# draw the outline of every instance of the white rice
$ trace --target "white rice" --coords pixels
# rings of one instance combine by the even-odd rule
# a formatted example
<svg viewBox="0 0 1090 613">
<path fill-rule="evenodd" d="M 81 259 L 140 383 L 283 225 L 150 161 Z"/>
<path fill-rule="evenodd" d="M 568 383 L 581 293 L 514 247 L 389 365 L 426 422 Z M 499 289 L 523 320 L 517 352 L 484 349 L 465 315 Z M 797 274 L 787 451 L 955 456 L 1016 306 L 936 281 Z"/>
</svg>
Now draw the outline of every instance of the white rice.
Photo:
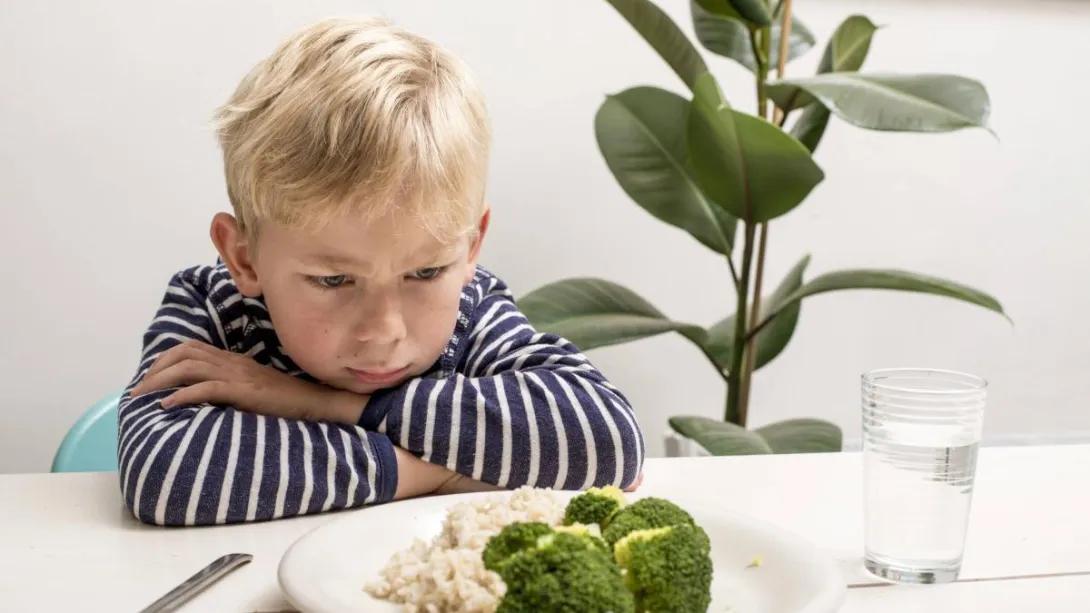
<svg viewBox="0 0 1090 613">
<path fill-rule="evenodd" d="M 505 592 L 505 587 L 498 575 L 484 568 L 480 555 L 489 539 L 509 523 L 520 521 L 539 521 L 556 526 L 562 521 L 565 507 L 549 490 L 532 488 L 527 486 L 508 493 L 490 495 L 474 502 L 457 503 L 449 508 L 440 534 L 429 543 L 418 539 L 408 548 L 394 555 L 382 570 L 380 579 L 366 586 L 366 591 L 374 597 L 401 604 L 404 613 L 494 613 Z"/>
</svg>

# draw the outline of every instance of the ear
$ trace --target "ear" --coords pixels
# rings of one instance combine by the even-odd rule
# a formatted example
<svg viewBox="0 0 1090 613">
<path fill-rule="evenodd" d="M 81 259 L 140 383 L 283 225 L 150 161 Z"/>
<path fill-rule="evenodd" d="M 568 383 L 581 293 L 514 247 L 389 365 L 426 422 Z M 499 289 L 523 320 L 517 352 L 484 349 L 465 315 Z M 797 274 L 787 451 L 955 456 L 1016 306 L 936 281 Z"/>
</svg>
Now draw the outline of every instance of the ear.
<svg viewBox="0 0 1090 613">
<path fill-rule="evenodd" d="M 465 284 L 468 284 L 474 277 L 477 263 L 479 258 L 481 246 L 489 226 L 490 220 L 491 207 L 486 202 L 484 211 L 479 222 L 477 231 L 473 241 L 470 246 L 468 257 Z"/>
<path fill-rule="evenodd" d="M 252 247 L 233 216 L 222 212 L 216 214 L 212 221 L 210 229 L 210 236 L 220 256 L 223 260 L 237 286 L 242 294 L 249 297 L 255 297 L 261 295 L 261 290 L 253 259 L 253 251 Z"/>
</svg>

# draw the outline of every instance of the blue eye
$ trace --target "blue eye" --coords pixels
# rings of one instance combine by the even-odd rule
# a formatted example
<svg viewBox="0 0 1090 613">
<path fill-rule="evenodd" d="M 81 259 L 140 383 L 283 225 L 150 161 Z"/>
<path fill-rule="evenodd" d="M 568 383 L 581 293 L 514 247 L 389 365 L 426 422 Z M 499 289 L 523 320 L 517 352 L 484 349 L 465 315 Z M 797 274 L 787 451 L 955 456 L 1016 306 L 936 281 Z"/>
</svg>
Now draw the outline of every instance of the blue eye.
<svg viewBox="0 0 1090 613">
<path fill-rule="evenodd" d="M 333 289 L 342 286 L 348 279 L 346 275 L 333 275 L 331 276 L 325 276 L 311 277 L 311 280 L 317 285 L 323 288 Z"/>
<path fill-rule="evenodd" d="M 439 276 L 447 267 L 431 267 L 420 269 L 412 273 L 411 276 L 414 279 L 426 281 L 431 280 Z"/>
</svg>

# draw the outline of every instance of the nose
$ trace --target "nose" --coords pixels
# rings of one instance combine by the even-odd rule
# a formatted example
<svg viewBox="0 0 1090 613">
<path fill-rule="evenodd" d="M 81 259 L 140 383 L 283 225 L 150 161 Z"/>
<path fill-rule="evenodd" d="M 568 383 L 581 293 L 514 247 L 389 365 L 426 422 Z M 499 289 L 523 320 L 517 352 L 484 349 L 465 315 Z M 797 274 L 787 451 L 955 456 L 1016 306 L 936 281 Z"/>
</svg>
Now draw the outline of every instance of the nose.
<svg viewBox="0 0 1090 613">
<path fill-rule="evenodd" d="M 392 344 L 404 339 L 407 331 L 400 305 L 400 301 L 394 292 L 383 292 L 379 294 L 373 294 L 364 298 L 363 303 L 358 310 L 353 332 L 355 337 L 359 341 L 380 344 Z"/>
</svg>

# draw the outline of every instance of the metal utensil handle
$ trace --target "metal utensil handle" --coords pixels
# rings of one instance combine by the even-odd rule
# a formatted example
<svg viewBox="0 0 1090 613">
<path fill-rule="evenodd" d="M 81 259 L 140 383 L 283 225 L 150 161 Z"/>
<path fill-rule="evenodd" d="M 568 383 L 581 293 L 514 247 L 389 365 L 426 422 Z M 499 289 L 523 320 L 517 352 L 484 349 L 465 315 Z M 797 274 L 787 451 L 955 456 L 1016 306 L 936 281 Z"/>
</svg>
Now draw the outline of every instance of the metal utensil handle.
<svg viewBox="0 0 1090 613">
<path fill-rule="evenodd" d="M 236 553 L 222 556 L 205 567 L 144 609 L 139 613 L 164 613 L 175 610 L 196 595 L 236 568 L 251 561 L 253 555 Z"/>
</svg>

